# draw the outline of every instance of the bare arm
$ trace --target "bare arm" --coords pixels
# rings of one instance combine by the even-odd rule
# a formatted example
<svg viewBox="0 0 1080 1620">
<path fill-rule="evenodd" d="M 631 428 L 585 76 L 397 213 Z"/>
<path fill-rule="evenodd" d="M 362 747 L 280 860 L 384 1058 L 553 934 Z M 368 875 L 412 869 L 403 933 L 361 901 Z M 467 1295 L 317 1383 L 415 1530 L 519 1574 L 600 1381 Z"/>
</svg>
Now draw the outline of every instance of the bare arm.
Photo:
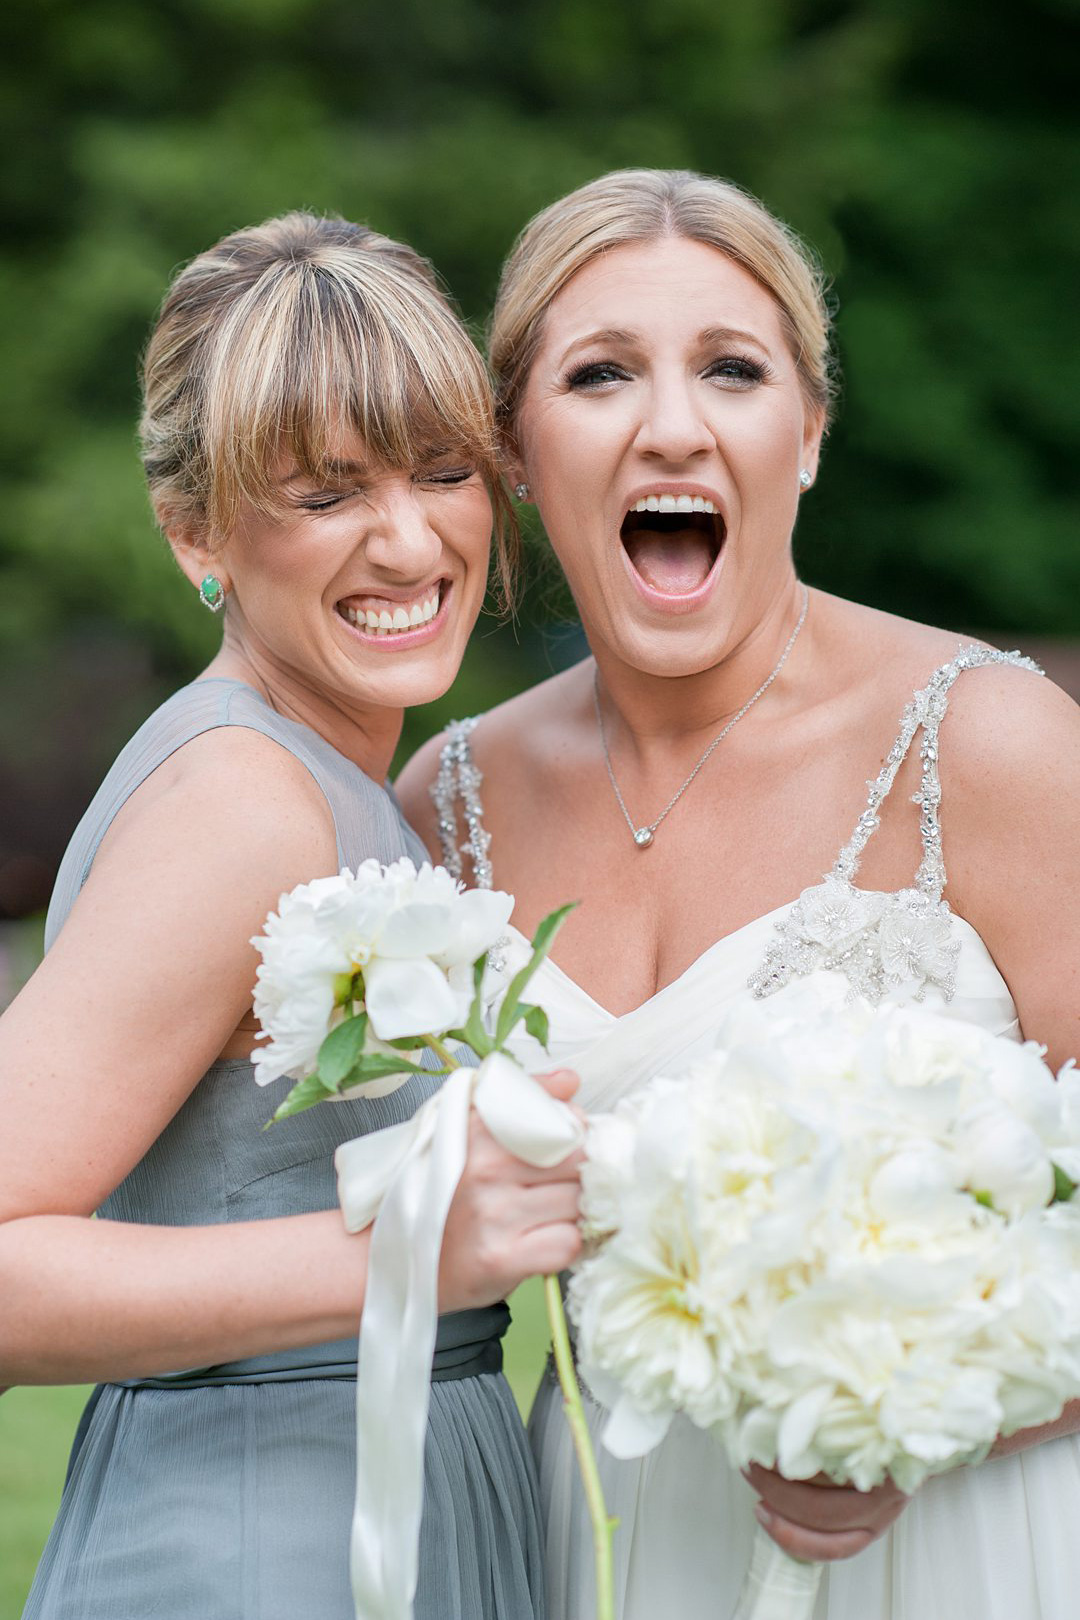
<svg viewBox="0 0 1080 1620">
<path fill-rule="evenodd" d="M 336 1211 L 235 1225 L 195 1228 L 134 1227 L 87 1218 L 153 1143 L 248 1011 L 257 958 L 248 942 L 283 891 L 337 866 L 329 811 L 307 773 L 283 751 L 253 733 L 231 730 L 196 739 L 133 795 L 104 841 L 86 886 L 44 962 L 0 1023 L 0 1383 L 57 1382 L 148 1374 L 346 1336 L 357 1326 L 366 1275 L 367 1236 L 347 1237 Z M 536 1173 L 506 1156 L 476 1124 L 469 1169 L 451 1213 L 440 1283 L 444 1309 L 496 1299 L 530 1270 L 562 1265 L 576 1249 L 574 1167 Z"/>
</svg>

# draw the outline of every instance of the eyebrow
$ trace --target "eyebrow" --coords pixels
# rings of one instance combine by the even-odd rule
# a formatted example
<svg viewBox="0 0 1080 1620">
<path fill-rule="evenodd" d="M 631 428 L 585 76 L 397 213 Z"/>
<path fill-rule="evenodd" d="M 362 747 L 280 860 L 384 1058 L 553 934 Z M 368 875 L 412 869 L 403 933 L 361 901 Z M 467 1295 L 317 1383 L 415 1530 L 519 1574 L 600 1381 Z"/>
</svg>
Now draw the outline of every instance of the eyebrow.
<svg viewBox="0 0 1080 1620">
<path fill-rule="evenodd" d="M 641 335 L 625 329 L 613 328 L 604 328 L 586 334 L 573 340 L 564 351 L 560 364 L 564 364 L 577 350 L 591 346 L 608 344 L 633 348 L 641 344 Z M 747 330 L 735 327 L 713 326 L 698 332 L 695 342 L 699 347 L 706 347 L 712 344 L 735 341 L 751 344 L 767 354 L 772 352 L 761 337 Z"/>
</svg>

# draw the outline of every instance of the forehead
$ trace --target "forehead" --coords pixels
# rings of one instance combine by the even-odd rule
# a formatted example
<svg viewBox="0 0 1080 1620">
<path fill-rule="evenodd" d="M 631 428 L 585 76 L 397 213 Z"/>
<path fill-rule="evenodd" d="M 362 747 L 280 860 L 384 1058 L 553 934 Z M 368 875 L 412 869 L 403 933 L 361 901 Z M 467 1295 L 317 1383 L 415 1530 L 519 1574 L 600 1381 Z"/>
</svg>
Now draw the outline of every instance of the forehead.
<svg viewBox="0 0 1080 1620">
<path fill-rule="evenodd" d="M 710 329 L 737 328 L 756 336 L 770 349 L 784 343 L 779 311 L 773 298 L 754 277 L 714 246 L 680 237 L 665 237 L 651 242 L 629 244 L 607 251 L 582 268 L 556 296 L 547 313 L 542 350 L 563 349 L 597 331 L 622 330 L 650 340 Z"/>
</svg>

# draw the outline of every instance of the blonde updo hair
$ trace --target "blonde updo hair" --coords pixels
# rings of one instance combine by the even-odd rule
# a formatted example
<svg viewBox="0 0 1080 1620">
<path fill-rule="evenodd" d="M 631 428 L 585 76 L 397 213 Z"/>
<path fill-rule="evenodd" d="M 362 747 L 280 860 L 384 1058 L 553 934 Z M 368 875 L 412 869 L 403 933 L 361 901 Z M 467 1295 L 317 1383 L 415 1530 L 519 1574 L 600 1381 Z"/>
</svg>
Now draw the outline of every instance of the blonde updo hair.
<svg viewBox="0 0 1080 1620">
<path fill-rule="evenodd" d="M 481 471 L 495 504 L 498 577 L 506 595 L 516 532 L 500 479 L 490 382 L 483 360 L 441 289 L 431 265 L 411 248 L 341 218 L 294 212 L 231 234 L 183 268 L 170 286 L 148 344 L 143 362 L 142 460 L 155 511 L 164 527 L 196 528 L 212 550 L 221 546 L 246 501 L 270 515 L 283 512 L 273 473 L 283 451 L 291 453 L 305 476 L 327 477 L 343 431 L 356 430 L 372 458 L 395 469 L 421 467 L 435 455 L 461 454 Z"/>
<path fill-rule="evenodd" d="M 672 235 L 713 246 L 749 273 L 774 298 L 808 406 L 828 421 L 833 392 L 830 349 L 830 318 L 824 295 L 824 274 L 808 248 L 757 201 L 730 182 L 681 170 L 626 169 L 605 174 L 545 208 L 523 229 L 504 267 L 491 325 L 489 353 L 496 381 L 496 412 L 500 429 L 511 444 L 528 376 L 542 339 L 545 316 L 555 298 L 577 272 L 605 251 Z"/>
</svg>

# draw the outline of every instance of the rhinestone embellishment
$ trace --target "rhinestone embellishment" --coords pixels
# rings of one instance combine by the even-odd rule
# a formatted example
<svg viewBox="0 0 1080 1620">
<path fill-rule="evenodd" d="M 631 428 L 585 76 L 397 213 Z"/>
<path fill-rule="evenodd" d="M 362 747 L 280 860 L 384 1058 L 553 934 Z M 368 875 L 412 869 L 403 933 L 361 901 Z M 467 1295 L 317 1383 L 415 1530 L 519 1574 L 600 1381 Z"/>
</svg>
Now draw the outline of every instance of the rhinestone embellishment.
<svg viewBox="0 0 1080 1620">
<path fill-rule="evenodd" d="M 917 692 L 903 715 L 900 732 L 877 778 L 868 784 L 867 807 L 859 817 L 854 834 L 821 884 L 808 888 L 778 922 L 762 962 L 747 982 L 757 999 L 773 994 L 792 980 L 819 970 L 841 970 L 850 982 L 852 993 L 876 1003 L 895 990 L 921 1001 L 932 986 L 949 1001 L 954 993 L 960 943 L 954 936 L 952 912 L 942 895 L 946 881 L 938 812 L 942 795 L 938 767 L 938 734 L 952 684 L 965 669 L 1003 663 L 1041 674 L 1038 664 L 1018 654 L 970 646 L 934 673 L 925 689 Z M 855 882 L 863 849 L 880 823 L 879 811 L 920 728 L 921 785 L 912 802 L 919 806 L 923 855 L 913 886 L 891 894 L 859 889 Z"/>
<path fill-rule="evenodd" d="M 483 807 L 479 792 L 484 775 L 474 764 L 469 737 L 479 718 L 471 717 L 464 720 L 451 722 L 447 729 L 447 741 L 441 752 L 439 770 L 429 791 L 437 813 L 437 824 L 443 865 L 453 878 L 460 882 L 463 878 L 463 858 L 467 855 L 471 861 L 475 886 L 489 891 L 493 886 L 492 864 L 488 856 L 490 836 L 483 824 Z M 497 971 L 503 970 L 509 938 L 504 936 L 488 952 L 489 966 Z M 460 798 L 467 828 L 467 837 L 460 844 L 456 805 Z"/>
<path fill-rule="evenodd" d="M 634 831 L 633 837 L 635 845 L 640 848 L 646 848 L 652 844 L 654 840 L 653 832 L 648 827 L 641 827 Z"/>
</svg>

